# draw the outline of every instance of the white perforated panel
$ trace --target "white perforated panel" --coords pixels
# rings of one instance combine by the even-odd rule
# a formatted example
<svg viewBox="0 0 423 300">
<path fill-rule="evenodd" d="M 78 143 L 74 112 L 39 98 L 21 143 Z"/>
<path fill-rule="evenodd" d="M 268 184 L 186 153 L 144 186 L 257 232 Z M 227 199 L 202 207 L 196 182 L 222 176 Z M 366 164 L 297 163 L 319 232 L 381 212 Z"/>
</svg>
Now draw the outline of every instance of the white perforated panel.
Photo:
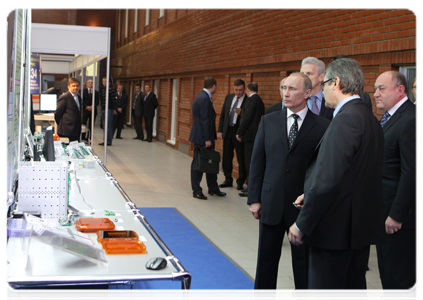
<svg viewBox="0 0 423 300">
<path fill-rule="evenodd" d="M 19 170 L 18 195 L 18 209 L 25 212 L 32 211 L 37 211 L 41 212 L 43 218 L 61 218 L 67 216 L 68 172 L 68 165 L 64 162 L 20 162 Z"/>
</svg>

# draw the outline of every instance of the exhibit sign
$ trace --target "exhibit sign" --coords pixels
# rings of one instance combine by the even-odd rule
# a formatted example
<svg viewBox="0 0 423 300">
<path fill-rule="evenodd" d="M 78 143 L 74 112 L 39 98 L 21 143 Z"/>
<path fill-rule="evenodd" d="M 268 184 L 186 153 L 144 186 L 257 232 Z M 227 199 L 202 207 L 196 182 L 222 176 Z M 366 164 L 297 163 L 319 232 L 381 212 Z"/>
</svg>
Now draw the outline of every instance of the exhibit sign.
<svg viewBox="0 0 423 300">
<path fill-rule="evenodd" d="M 31 57 L 30 78 L 30 93 L 33 94 L 40 94 L 41 92 L 41 88 L 40 84 L 41 80 L 40 60 L 40 56 L 32 53 Z"/>
</svg>

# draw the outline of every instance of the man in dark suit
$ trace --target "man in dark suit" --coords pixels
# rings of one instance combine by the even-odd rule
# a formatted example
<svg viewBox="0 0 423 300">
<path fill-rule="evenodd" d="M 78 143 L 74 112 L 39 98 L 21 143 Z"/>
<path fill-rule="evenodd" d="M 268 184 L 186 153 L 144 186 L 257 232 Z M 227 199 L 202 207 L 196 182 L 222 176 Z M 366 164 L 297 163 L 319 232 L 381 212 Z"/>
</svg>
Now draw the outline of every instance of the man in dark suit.
<svg viewBox="0 0 423 300">
<path fill-rule="evenodd" d="M 248 177 L 250 167 L 251 157 L 252 155 L 255 137 L 258 129 L 261 118 L 264 115 L 265 109 L 263 101 L 257 93 L 258 91 L 258 84 L 254 82 L 250 82 L 247 86 L 246 93 L 248 97 L 245 101 L 245 106 L 243 110 L 242 109 L 241 121 L 238 129 L 236 135 L 237 140 L 244 144 L 244 153 L 246 173 Z M 242 197 L 248 197 L 248 189 L 238 194 Z"/>
<path fill-rule="evenodd" d="M 58 125 L 58 129 L 57 132 L 60 137 L 67 137 L 71 143 L 71 141 L 80 141 L 81 125 L 81 98 L 78 93 L 80 88 L 80 83 L 78 79 L 74 77 L 70 77 L 68 83 L 68 91 L 60 96 L 57 102 L 57 108 L 55 112 L 55 120 Z"/>
<path fill-rule="evenodd" d="M 239 127 L 242 110 L 245 104 L 245 100 L 247 97 L 245 93 L 245 82 L 238 78 L 234 83 L 234 93 L 228 94 L 225 99 L 221 112 L 218 129 L 217 138 L 223 140 L 223 145 L 222 166 L 226 180 L 218 186 L 222 188 L 233 186 L 233 180 L 232 175 L 233 165 L 234 149 L 236 152 L 239 169 L 238 167 L 239 176 L 237 180 L 237 189 L 242 190 L 247 176 L 245 166 L 244 152 L 243 145 L 236 138 L 236 133 Z"/>
<path fill-rule="evenodd" d="M 142 105 L 142 111 L 141 124 L 142 122 L 142 116 L 144 119 L 146 132 L 147 134 L 147 138 L 143 140 L 143 134 L 141 137 L 143 141 L 145 141 L 152 142 L 153 122 L 155 114 L 155 110 L 158 106 L 158 102 L 156 96 L 152 91 L 151 93 L 151 88 L 150 84 L 146 84 L 144 88 L 144 92 L 145 91 L 143 100 Z"/>
<path fill-rule="evenodd" d="M 379 123 L 360 98 L 364 85 L 364 74 L 357 61 L 347 58 L 331 61 L 326 71 L 323 86 L 326 105 L 335 109 L 333 119 L 316 149 L 319 153 L 314 153 L 309 163 L 304 186 L 305 194 L 294 202 L 298 205 L 303 204 L 296 221 L 289 229 L 289 240 L 294 245 L 309 244 L 309 289 L 366 289 L 366 273 L 371 244 L 378 244 L 384 237 L 384 224 L 382 190 L 383 144 L 383 133 Z"/>
<path fill-rule="evenodd" d="M 332 120 L 333 114 L 334 109 L 326 106 L 323 91 L 320 85 L 323 81 L 325 69 L 325 65 L 324 62 L 314 57 L 308 57 L 302 60 L 300 72 L 306 75 L 311 79 L 312 83 L 312 89 L 311 94 L 307 102 L 308 108 L 314 113 L 330 120 Z"/>
<path fill-rule="evenodd" d="M 416 107 L 407 97 L 407 83 L 404 75 L 398 72 L 388 71 L 378 77 L 375 84 L 375 98 L 377 107 L 385 112 L 381 120 L 385 141 L 383 159 L 383 192 L 386 239 L 385 243 L 377 244 L 378 263 L 381 281 L 383 289 L 411 289 L 416 282 Z"/>
<path fill-rule="evenodd" d="M 261 121 L 254 144 L 254 148 L 251 163 L 248 190 L 248 200 L 249 208 L 255 218 L 260 219 L 259 249 L 255 282 L 255 289 L 276 289 L 278 268 L 281 253 L 284 234 L 295 221 L 300 211 L 291 204 L 304 192 L 303 188 L 307 163 L 329 124 L 329 120 L 314 114 L 308 109 L 306 103 L 311 91 L 311 81 L 306 75 L 299 73 L 292 73 L 280 88 L 284 100 L 285 108 L 280 111 L 264 116 Z M 291 245 L 292 265 L 296 289 L 307 289 L 308 285 L 307 269 L 308 265 L 308 249 L 307 245 L 295 246 Z"/>
<path fill-rule="evenodd" d="M 284 77 L 279 83 L 280 90 L 282 101 L 281 103 L 278 103 L 271 106 L 266 109 L 265 114 L 269 114 L 269 113 L 282 110 L 285 107 L 283 101 L 283 93 L 281 89 L 283 85 L 285 80 L 288 77 Z"/>
<path fill-rule="evenodd" d="M 144 139 L 144 135 L 142 125 L 142 113 L 144 94 L 141 90 L 141 86 L 139 83 L 135 84 L 135 90 L 132 114 L 134 118 L 134 125 L 137 136 L 132 139 L 138 139 L 142 140 Z"/>
<path fill-rule="evenodd" d="M 207 200 L 207 198 L 202 192 L 200 184 L 204 173 L 195 169 L 198 157 L 199 149 L 206 148 L 210 148 L 214 149 L 216 137 L 215 119 L 216 115 L 212 101 L 212 94 L 216 93 L 217 85 L 216 80 L 212 77 L 207 77 L 204 82 L 204 87 L 194 100 L 192 106 L 192 113 L 193 121 L 189 139 L 194 145 L 193 160 L 191 166 L 191 184 L 193 192 L 193 197 L 202 200 Z M 217 175 L 215 174 L 206 173 L 206 178 L 209 195 L 225 196 L 227 194 L 220 191 L 217 181 Z"/>
<path fill-rule="evenodd" d="M 86 84 L 87 87 L 83 90 L 83 109 L 82 124 L 86 125 L 89 130 L 91 130 L 91 120 L 92 112 L 94 109 L 94 123 L 97 115 L 97 107 L 99 104 L 100 100 L 100 96 L 98 91 L 93 88 L 93 80 L 89 79 Z M 88 138 L 90 138 L 84 133 L 83 132 L 82 139 L 84 140 Z M 95 95 L 94 97 L 95 101 L 95 105 L 92 105 L 92 102 L 93 94 Z"/>
<path fill-rule="evenodd" d="M 128 104 L 128 98 L 127 94 L 123 93 L 123 85 L 119 84 L 117 87 L 116 100 L 116 107 L 117 107 L 114 113 L 113 122 L 113 136 L 115 132 L 117 129 L 116 138 L 118 139 L 122 139 L 121 134 L 122 128 L 125 120 L 127 104 Z"/>
</svg>

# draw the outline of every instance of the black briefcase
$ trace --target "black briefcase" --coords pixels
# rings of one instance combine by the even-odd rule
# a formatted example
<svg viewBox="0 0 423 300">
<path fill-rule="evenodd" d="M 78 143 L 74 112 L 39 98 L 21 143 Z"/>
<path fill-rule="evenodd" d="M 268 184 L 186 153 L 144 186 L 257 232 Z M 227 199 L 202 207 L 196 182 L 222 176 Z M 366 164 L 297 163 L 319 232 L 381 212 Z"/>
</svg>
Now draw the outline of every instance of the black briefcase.
<svg viewBox="0 0 423 300">
<path fill-rule="evenodd" d="M 217 174 L 219 173 L 220 153 L 210 148 L 199 148 L 198 153 L 196 165 L 196 171 L 213 174 Z"/>
</svg>

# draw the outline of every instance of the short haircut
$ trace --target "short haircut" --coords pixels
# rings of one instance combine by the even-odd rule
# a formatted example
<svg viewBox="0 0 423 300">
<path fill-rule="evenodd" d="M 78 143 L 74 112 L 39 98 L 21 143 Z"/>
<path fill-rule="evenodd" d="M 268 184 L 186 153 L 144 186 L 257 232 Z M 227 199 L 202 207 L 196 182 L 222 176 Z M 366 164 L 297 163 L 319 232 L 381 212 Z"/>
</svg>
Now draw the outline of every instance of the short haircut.
<svg viewBox="0 0 423 300">
<path fill-rule="evenodd" d="M 258 84 L 254 82 L 250 82 L 247 87 L 250 91 L 254 92 L 258 92 Z"/>
<path fill-rule="evenodd" d="M 151 85 L 147 83 L 143 86 L 149 86 L 151 90 Z"/>
<path fill-rule="evenodd" d="M 304 59 L 303 58 L 301 65 L 302 66 L 306 64 L 312 64 L 316 66 L 319 75 L 324 73 L 325 71 L 325 63 L 322 61 L 314 57 L 308 57 Z"/>
<path fill-rule="evenodd" d="M 344 58 L 348 58 L 348 56 L 346 55 L 341 54 L 337 55 L 330 60 L 333 61 L 337 59 Z"/>
<path fill-rule="evenodd" d="M 238 79 L 234 81 L 234 86 L 239 86 L 243 85 L 245 88 L 245 84 L 244 80 L 240 79 Z"/>
<path fill-rule="evenodd" d="M 68 81 L 68 86 L 72 83 L 76 83 L 80 84 L 80 81 L 75 77 L 70 77 Z"/>
<path fill-rule="evenodd" d="M 140 87 L 141 87 L 141 84 L 140 83 L 136 83 L 135 86 Z"/>
<path fill-rule="evenodd" d="M 408 94 L 408 88 L 407 81 L 405 75 L 397 71 L 391 71 L 392 75 L 392 80 L 395 84 L 395 87 L 400 87 L 398 86 L 403 85 L 405 89 L 404 92 L 406 94 Z"/>
<path fill-rule="evenodd" d="M 293 72 L 295 73 L 290 74 L 290 76 L 299 76 L 303 78 L 303 85 L 304 91 L 309 90 L 307 89 L 312 89 L 312 83 L 309 77 L 306 75 L 302 73 L 298 72 Z"/>
<path fill-rule="evenodd" d="M 211 89 L 214 85 L 218 85 L 217 84 L 216 80 L 212 77 L 206 77 L 204 81 L 204 88 L 207 89 Z"/>
<path fill-rule="evenodd" d="M 364 74 L 360 65 L 357 61 L 349 58 L 341 58 L 333 61 L 329 64 L 325 72 L 325 76 L 329 79 L 338 77 L 340 80 L 340 87 L 343 94 L 356 94 L 360 95 L 363 93 L 364 85 Z"/>
</svg>

